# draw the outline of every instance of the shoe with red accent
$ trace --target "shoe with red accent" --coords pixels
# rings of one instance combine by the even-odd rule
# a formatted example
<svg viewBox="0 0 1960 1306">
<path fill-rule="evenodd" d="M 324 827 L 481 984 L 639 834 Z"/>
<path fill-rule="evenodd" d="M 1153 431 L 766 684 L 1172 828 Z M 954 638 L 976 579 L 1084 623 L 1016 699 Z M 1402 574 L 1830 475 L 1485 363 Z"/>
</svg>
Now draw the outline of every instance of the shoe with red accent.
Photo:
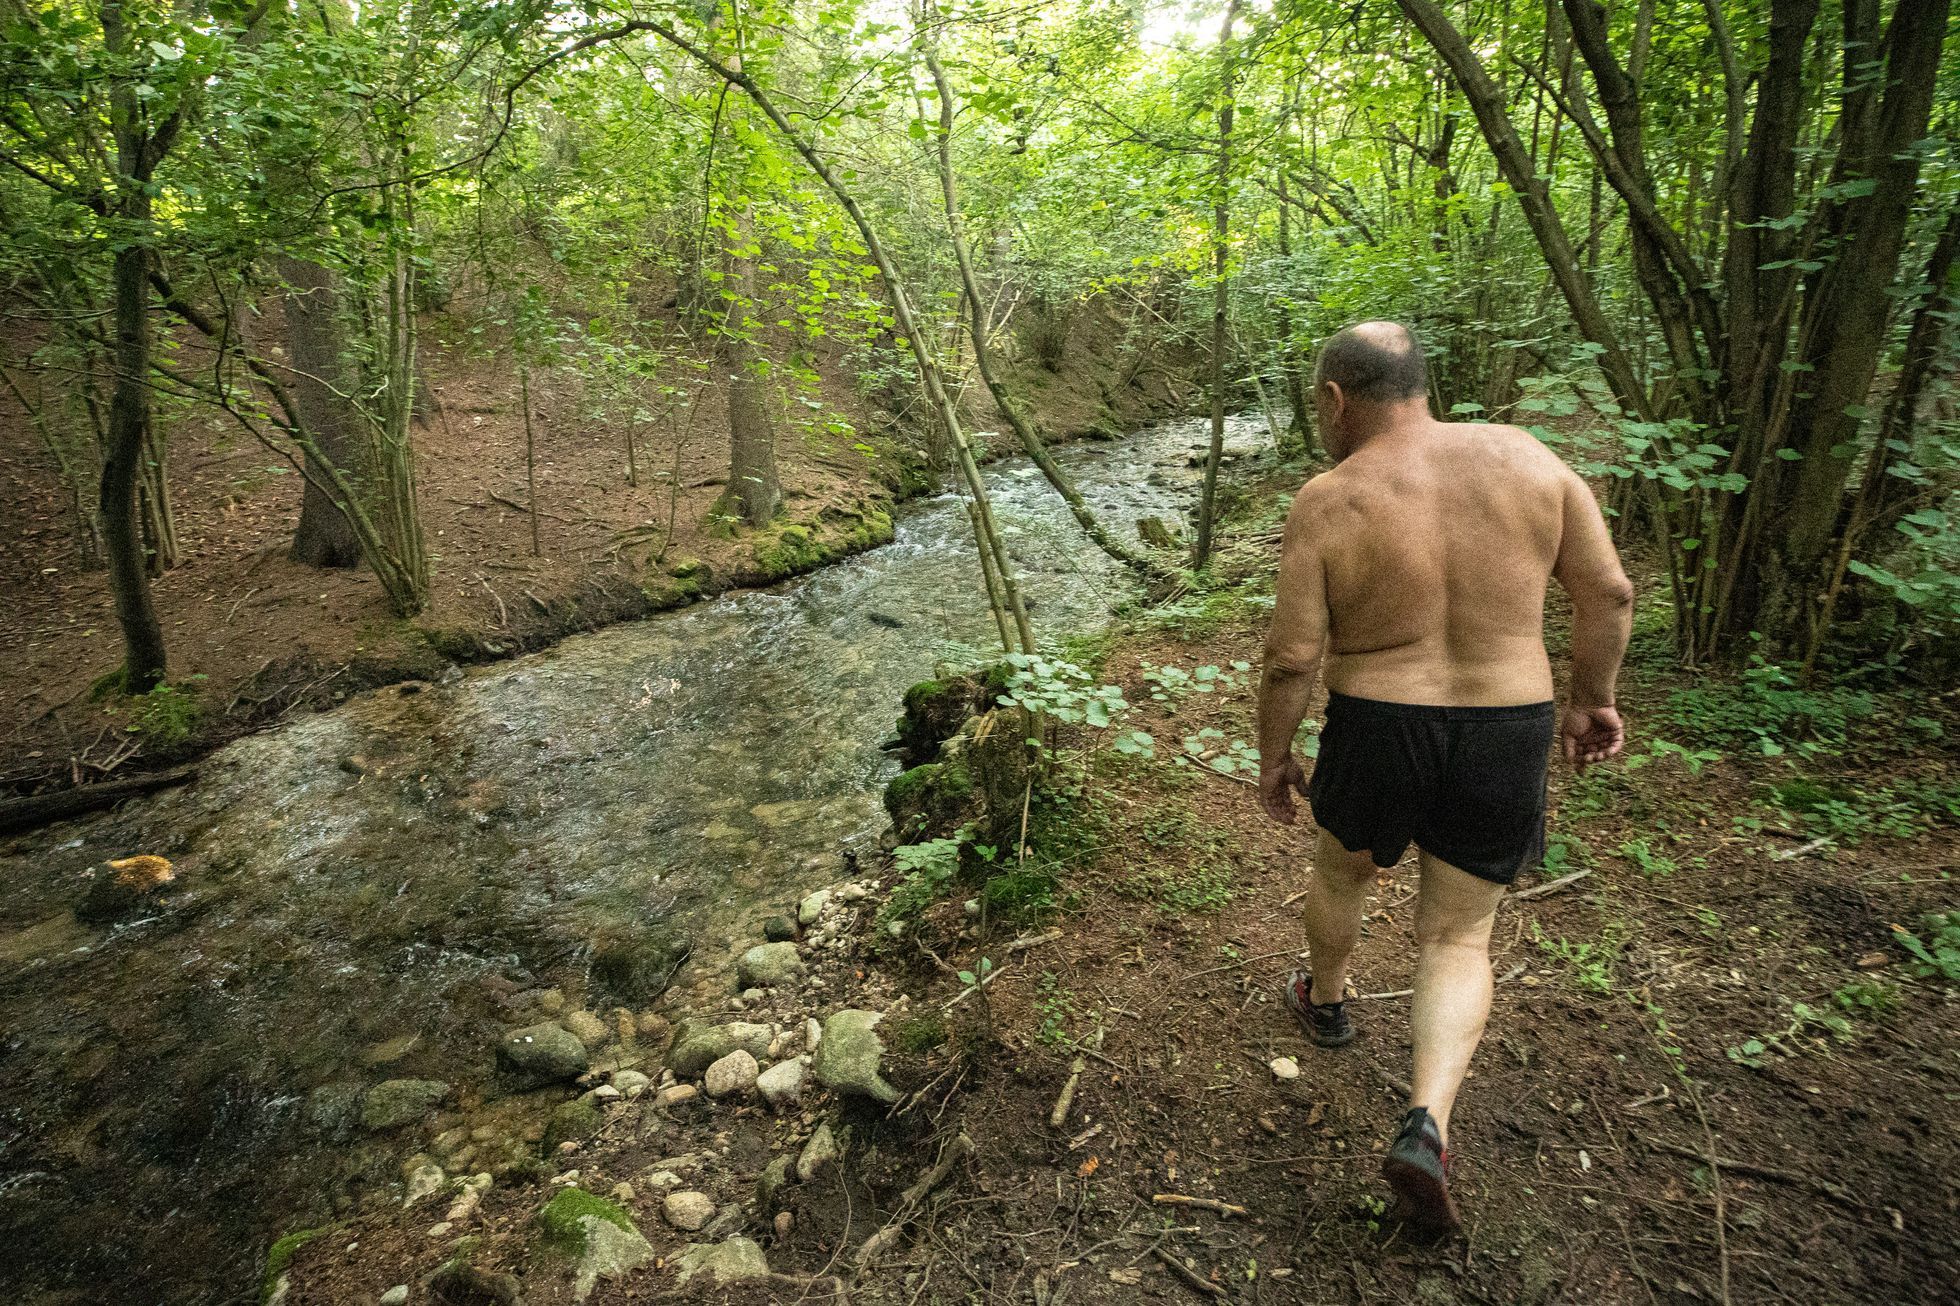
<svg viewBox="0 0 1960 1306">
<path fill-rule="evenodd" d="M 1404 1212 L 1411 1225 L 1432 1235 L 1449 1235 L 1461 1229 L 1461 1220 L 1448 1191 L 1448 1154 L 1436 1124 L 1424 1107 L 1409 1110 L 1383 1164 L 1383 1175 L 1400 1200 Z"/>
<path fill-rule="evenodd" d="M 1354 1039 L 1355 1031 L 1342 1003 L 1316 1004 L 1311 999 L 1311 977 L 1306 971 L 1294 971 L 1289 976 L 1285 990 L 1285 1000 L 1288 1008 L 1295 1016 L 1305 1036 L 1316 1045 L 1325 1048 L 1334 1048 L 1346 1045 Z"/>
</svg>

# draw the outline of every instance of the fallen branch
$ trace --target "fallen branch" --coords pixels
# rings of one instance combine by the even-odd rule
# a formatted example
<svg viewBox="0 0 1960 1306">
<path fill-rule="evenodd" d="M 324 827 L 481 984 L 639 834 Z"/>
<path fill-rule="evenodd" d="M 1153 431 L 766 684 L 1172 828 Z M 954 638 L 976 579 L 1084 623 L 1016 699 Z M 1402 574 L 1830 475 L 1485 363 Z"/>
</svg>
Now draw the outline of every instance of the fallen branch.
<svg viewBox="0 0 1960 1306">
<path fill-rule="evenodd" d="M 1050 1129 L 1061 1129 L 1071 1108 L 1082 1075 L 1087 1067 L 1085 1057 L 1077 1056 L 1072 1063 L 1070 1074 L 1051 1111 L 1049 1119 Z"/>
<path fill-rule="evenodd" d="M 1560 890 L 1594 873 L 1590 870 L 1581 870 L 1559 878 L 1510 895 L 1513 901 L 1522 901 L 1544 896 Z"/>
<path fill-rule="evenodd" d="M 1054 928 L 1039 935 L 1023 936 L 1010 942 L 1002 950 L 1004 956 L 1059 940 L 1064 932 L 1059 928 Z"/>
<path fill-rule="evenodd" d="M 104 808 L 128 798 L 189 781 L 197 774 L 195 766 L 183 766 L 168 770 L 133 776 L 111 781 L 0 801 L 0 833 L 14 833 Z"/>
<path fill-rule="evenodd" d="M 956 1166 L 974 1153 L 975 1147 L 969 1136 L 962 1132 L 954 1137 L 942 1150 L 938 1160 L 902 1194 L 897 1211 L 888 1223 L 868 1238 L 858 1249 L 855 1259 L 860 1270 L 885 1251 L 896 1245 L 916 1209 L 925 1198 L 949 1177 Z"/>
<path fill-rule="evenodd" d="M 1213 1211 L 1222 1215 L 1244 1217 L 1250 1213 L 1246 1207 L 1210 1198 L 1171 1193 L 1158 1193 L 1153 1196 L 1153 1204 L 1172 1205 Z"/>
<path fill-rule="evenodd" d="M 1413 1089 L 1409 1082 L 1401 1079 L 1393 1075 L 1379 1066 L 1371 1063 L 1371 1067 L 1383 1082 L 1405 1099 L 1411 1098 L 1413 1094 Z"/>
<path fill-rule="evenodd" d="M 1205 1295 L 1214 1298 L 1225 1297 L 1224 1289 L 1198 1274 L 1174 1254 L 1159 1246 L 1153 1246 L 1150 1253 L 1188 1286 Z"/>
<path fill-rule="evenodd" d="M 1819 850 L 1833 842 L 1832 836 L 1826 835 L 1812 840 L 1794 849 L 1772 853 L 1772 857 L 1778 860 L 1794 860 Z"/>
</svg>

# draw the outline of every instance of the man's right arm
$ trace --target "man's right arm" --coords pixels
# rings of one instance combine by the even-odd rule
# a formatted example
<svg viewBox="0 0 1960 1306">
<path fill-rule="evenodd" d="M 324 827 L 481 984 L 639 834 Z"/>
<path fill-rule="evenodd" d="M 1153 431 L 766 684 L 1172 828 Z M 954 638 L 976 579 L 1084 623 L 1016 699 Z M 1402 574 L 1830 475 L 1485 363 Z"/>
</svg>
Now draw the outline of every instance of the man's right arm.
<svg viewBox="0 0 1960 1306">
<path fill-rule="evenodd" d="M 1624 741 L 1624 729 L 1615 704 L 1616 679 L 1630 637 L 1634 590 L 1620 563 L 1603 516 L 1588 486 L 1575 474 L 1567 473 L 1563 490 L 1561 542 L 1553 574 L 1572 601 L 1570 701 L 1561 726 L 1562 749 L 1567 760 L 1581 768 L 1617 755 Z"/>
</svg>

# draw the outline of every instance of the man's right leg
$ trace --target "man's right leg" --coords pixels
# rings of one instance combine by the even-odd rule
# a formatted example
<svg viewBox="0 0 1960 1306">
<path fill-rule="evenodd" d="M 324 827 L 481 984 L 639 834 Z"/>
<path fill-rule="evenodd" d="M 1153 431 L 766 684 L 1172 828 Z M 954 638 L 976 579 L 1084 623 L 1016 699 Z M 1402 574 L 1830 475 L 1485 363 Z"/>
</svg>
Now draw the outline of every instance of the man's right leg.
<svg viewBox="0 0 1960 1306">
<path fill-rule="evenodd" d="M 1332 835 L 1321 829 L 1317 837 L 1313 869 L 1305 900 L 1304 913 L 1312 979 L 1311 1001 L 1322 1006 L 1343 1001 L 1349 958 L 1358 940 L 1367 890 L 1379 872 L 1368 851 L 1350 852 Z"/>
<path fill-rule="evenodd" d="M 1414 1051 L 1411 1107 L 1426 1108 L 1446 1143 L 1452 1104 L 1483 1032 L 1491 1004 L 1493 984 L 1487 946 L 1504 888 L 1426 854 L 1422 854 L 1416 928 L 1419 949 L 1412 1004 L 1411 1029 Z"/>
</svg>

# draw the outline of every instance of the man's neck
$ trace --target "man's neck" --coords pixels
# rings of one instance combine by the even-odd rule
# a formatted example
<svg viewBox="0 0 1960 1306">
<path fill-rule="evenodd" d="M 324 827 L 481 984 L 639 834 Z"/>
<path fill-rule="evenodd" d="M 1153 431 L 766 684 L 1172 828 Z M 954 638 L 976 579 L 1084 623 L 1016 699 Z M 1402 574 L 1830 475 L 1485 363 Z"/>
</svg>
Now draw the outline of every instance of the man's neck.
<svg viewBox="0 0 1960 1306">
<path fill-rule="evenodd" d="M 1354 406 L 1348 424 L 1350 454 L 1372 447 L 1397 443 L 1407 439 L 1418 437 L 1432 425 L 1426 399 L 1418 398 L 1396 402 Z"/>
</svg>

